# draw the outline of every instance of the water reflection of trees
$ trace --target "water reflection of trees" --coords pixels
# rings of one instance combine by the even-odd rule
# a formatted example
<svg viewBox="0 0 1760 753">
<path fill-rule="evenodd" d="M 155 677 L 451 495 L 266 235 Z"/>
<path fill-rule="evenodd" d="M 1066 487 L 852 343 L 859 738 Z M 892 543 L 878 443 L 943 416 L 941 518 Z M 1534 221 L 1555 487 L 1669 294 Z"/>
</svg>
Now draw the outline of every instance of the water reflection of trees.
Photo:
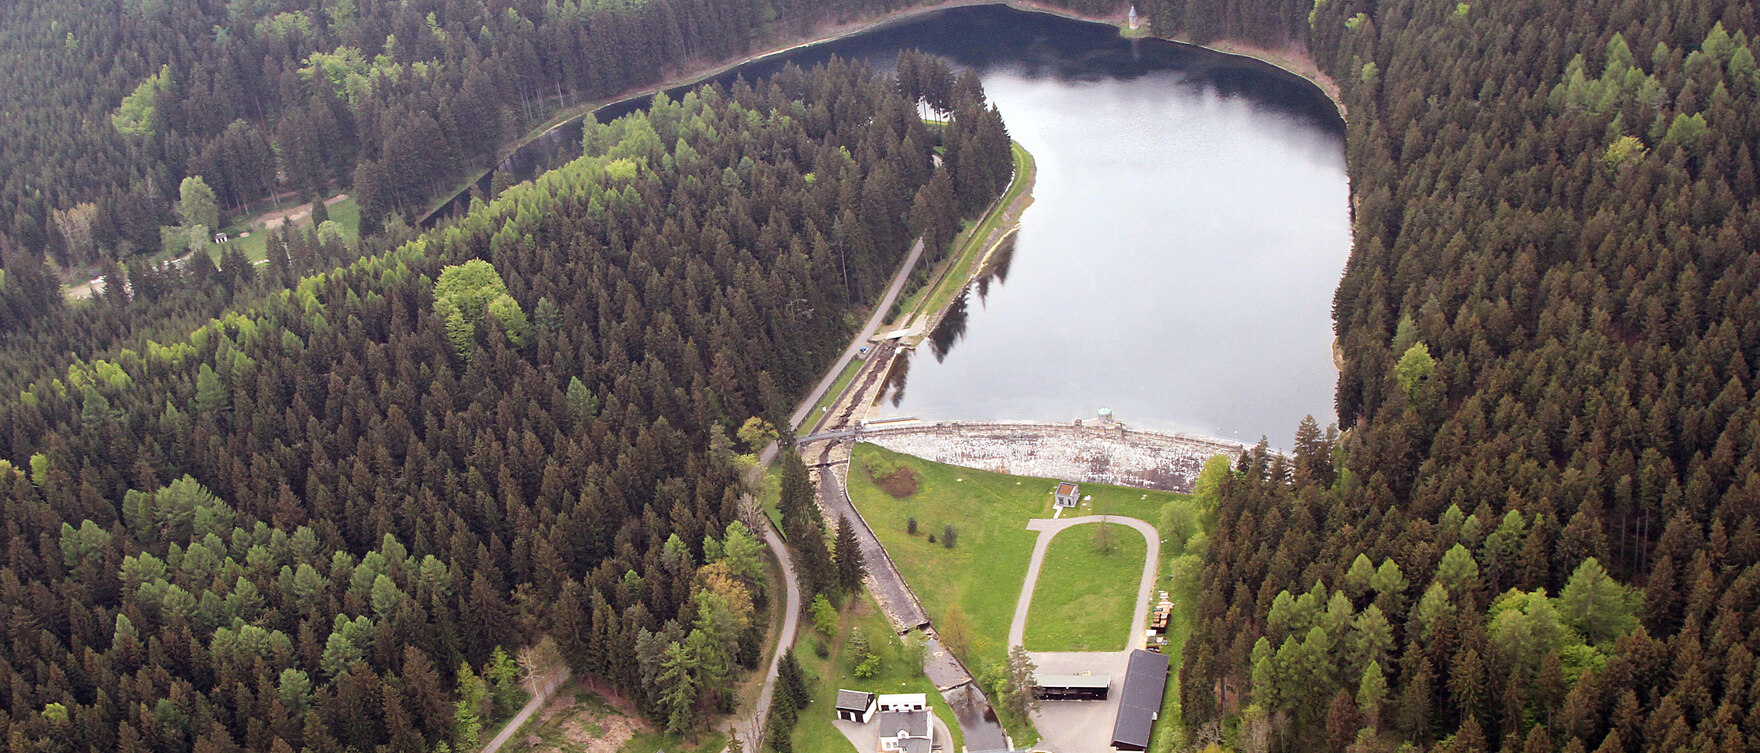
<svg viewBox="0 0 1760 753">
<path fill-rule="evenodd" d="M 991 254 L 980 271 L 975 282 L 981 303 L 986 299 L 991 282 L 994 281 L 999 285 L 1005 284 L 1014 253 L 1016 234 L 1011 232 L 1001 240 L 998 246 Z"/>
<path fill-rule="evenodd" d="M 981 304 L 986 299 L 992 283 L 1002 285 L 1006 283 L 1015 248 L 1015 235 L 1011 233 L 998 242 L 998 246 L 989 256 L 971 284 L 960 290 L 936 326 L 929 334 L 929 347 L 937 362 L 943 362 L 952 348 L 965 335 L 969 318 L 969 298 L 974 288 Z M 900 389 L 902 393 L 902 376 Z"/>
<path fill-rule="evenodd" d="M 929 336 L 931 350 L 938 363 L 942 362 L 952 347 L 965 333 L 969 316 L 968 305 L 968 297 L 970 286 L 961 290 L 949 307 L 940 321 Z"/>
<path fill-rule="evenodd" d="M 892 407 L 897 408 L 900 404 L 904 395 L 904 389 L 914 351 L 910 350 L 901 350 L 893 360 L 881 392 L 882 400 L 890 399 Z"/>
</svg>

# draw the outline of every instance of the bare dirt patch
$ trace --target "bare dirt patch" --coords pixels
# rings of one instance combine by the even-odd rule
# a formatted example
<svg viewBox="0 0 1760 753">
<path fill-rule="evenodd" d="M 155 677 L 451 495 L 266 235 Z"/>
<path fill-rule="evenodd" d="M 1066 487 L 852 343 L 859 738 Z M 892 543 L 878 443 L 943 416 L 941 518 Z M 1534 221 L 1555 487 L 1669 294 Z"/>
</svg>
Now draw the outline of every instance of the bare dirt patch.
<svg viewBox="0 0 1760 753">
<path fill-rule="evenodd" d="M 524 732 L 507 750 L 525 753 L 618 753 L 637 733 L 648 729 L 645 723 L 600 695 L 579 686 L 570 686 L 547 703 L 539 718 L 528 724 Z"/>
<path fill-rule="evenodd" d="M 915 470 L 905 466 L 889 462 L 883 459 L 871 459 L 865 465 L 866 472 L 875 485 L 894 499 L 904 499 L 916 494 L 920 487 L 920 476 Z"/>
<path fill-rule="evenodd" d="M 312 210 L 312 203 L 307 203 L 290 208 L 267 213 L 259 216 L 253 225 L 267 229 L 274 229 L 287 222 L 300 222 L 310 217 Z M 333 196 L 324 200 L 325 207 L 330 207 L 350 197 L 345 193 Z"/>
</svg>

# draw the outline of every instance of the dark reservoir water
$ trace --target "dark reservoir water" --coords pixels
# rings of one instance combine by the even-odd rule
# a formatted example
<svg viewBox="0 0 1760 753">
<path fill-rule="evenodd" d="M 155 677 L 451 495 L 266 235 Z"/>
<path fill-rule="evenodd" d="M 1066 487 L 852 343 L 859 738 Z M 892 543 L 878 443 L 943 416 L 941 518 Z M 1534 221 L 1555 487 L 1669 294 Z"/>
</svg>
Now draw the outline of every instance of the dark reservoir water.
<svg viewBox="0 0 1760 753">
<path fill-rule="evenodd" d="M 1130 425 L 1252 441 L 1264 436 L 1286 449 L 1302 415 L 1334 421 L 1330 302 L 1351 244 L 1341 121 L 1328 99 L 1310 83 L 1261 63 L 1156 40 L 1124 41 L 1114 28 L 992 6 L 944 11 L 754 63 L 726 75 L 762 78 L 789 61 L 805 66 L 837 54 L 889 69 L 898 51 L 916 47 L 977 71 L 1013 135 L 1039 163 L 1033 205 L 1025 212 L 1012 252 L 912 358 L 897 388 L 884 399 L 881 415 L 941 419 L 1012 419 L 1058 421 L 1092 417 L 1103 406 Z M 514 158 L 516 175 L 568 158 L 578 146 L 579 123 L 566 126 Z M 632 101 L 600 111 L 604 119 L 642 106 Z"/>
</svg>

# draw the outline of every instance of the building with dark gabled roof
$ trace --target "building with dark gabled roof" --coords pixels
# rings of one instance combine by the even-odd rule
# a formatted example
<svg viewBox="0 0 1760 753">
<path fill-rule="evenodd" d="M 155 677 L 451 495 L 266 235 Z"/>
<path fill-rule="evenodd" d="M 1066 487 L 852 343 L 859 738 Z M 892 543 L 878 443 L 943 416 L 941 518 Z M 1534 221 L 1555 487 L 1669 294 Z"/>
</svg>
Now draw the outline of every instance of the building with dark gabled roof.
<svg viewBox="0 0 1760 753">
<path fill-rule="evenodd" d="M 1141 650 L 1133 650 L 1130 655 L 1112 738 L 1112 746 L 1121 751 L 1146 751 L 1150 740 L 1153 726 L 1163 702 L 1170 664 L 1168 657 L 1162 654 Z"/>
<path fill-rule="evenodd" d="M 870 721 L 876 708 L 876 693 L 839 689 L 835 708 L 837 719 L 843 721 L 850 721 L 864 724 Z"/>
</svg>

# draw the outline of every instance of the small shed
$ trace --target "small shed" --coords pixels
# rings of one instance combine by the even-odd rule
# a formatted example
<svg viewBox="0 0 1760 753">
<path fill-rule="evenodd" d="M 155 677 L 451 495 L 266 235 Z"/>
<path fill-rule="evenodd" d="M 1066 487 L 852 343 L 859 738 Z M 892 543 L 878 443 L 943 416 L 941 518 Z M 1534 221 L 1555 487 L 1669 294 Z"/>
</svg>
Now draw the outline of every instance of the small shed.
<svg viewBox="0 0 1760 753">
<path fill-rule="evenodd" d="M 1078 505 L 1080 497 L 1079 486 L 1071 482 L 1060 482 L 1057 486 L 1055 492 L 1055 506 L 1059 508 L 1073 508 Z"/>
<path fill-rule="evenodd" d="M 837 696 L 836 709 L 837 719 L 841 721 L 850 721 L 864 724 L 870 721 L 876 709 L 876 693 L 840 689 Z"/>
<path fill-rule="evenodd" d="M 1147 749 L 1153 727 L 1162 704 L 1170 667 L 1169 659 L 1165 655 L 1143 650 L 1136 650 L 1131 652 L 1112 737 L 1111 745 L 1119 751 L 1143 751 Z"/>
<path fill-rule="evenodd" d="M 1078 701 L 1105 700 L 1109 697 L 1110 676 L 1105 674 L 1091 674 L 1087 675 L 1042 675 L 1035 678 L 1039 689 L 1038 696 L 1041 700 L 1059 701 Z"/>
</svg>

